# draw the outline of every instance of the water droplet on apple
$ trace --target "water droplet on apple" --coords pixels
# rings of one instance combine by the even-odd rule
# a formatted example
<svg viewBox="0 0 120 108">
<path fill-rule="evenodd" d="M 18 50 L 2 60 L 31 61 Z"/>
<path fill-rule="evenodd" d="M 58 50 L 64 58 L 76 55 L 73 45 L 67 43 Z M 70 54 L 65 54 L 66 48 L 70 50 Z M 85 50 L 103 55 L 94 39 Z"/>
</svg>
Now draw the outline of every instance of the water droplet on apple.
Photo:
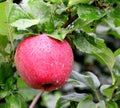
<svg viewBox="0 0 120 108">
<path fill-rule="evenodd" d="M 58 79 L 56 82 L 57 83 L 59 83 Z"/>
<path fill-rule="evenodd" d="M 51 66 L 53 66 L 53 63 L 51 63 Z"/>
<path fill-rule="evenodd" d="M 54 88 L 57 90 L 59 87 Z"/>
</svg>

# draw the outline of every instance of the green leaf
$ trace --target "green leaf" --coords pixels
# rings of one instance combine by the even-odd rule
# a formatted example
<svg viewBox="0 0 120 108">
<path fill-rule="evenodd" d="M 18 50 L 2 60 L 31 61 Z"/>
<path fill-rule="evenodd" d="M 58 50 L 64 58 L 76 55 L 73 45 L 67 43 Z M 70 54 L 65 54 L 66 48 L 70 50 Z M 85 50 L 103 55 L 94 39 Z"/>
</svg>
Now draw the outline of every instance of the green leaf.
<svg viewBox="0 0 120 108">
<path fill-rule="evenodd" d="M 34 97 L 35 96 L 40 92 L 40 90 L 36 90 L 29 87 L 21 87 L 23 88 L 19 88 L 17 92 L 17 93 L 23 97 L 26 102 L 31 101 Z"/>
<path fill-rule="evenodd" d="M 73 40 L 76 47 L 78 49 L 83 52 L 88 53 L 93 55 L 102 63 L 106 65 L 107 65 L 111 72 L 114 65 L 115 61 L 115 60 L 113 52 L 105 45 L 104 40 L 101 39 L 97 37 L 89 35 L 85 33 L 81 32 L 82 33 L 75 33 L 74 40 Z"/>
<path fill-rule="evenodd" d="M 56 104 L 56 103 L 61 96 L 62 95 L 60 91 L 56 91 L 53 93 L 47 92 L 42 95 L 42 100 L 44 101 L 41 101 L 41 104 L 46 106 L 46 108 L 55 108 Z"/>
<path fill-rule="evenodd" d="M 89 100 L 82 100 L 84 101 L 80 101 L 77 107 L 78 108 L 96 108 L 96 104 L 93 102 Z"/>
<path fill-rule="evenodd" d="M 120 24 L 120 14 L 119 13 L 120 9 L 120 5 L 116 5 L 118 6 L 114 8 L 113 7 L 110 13 L 110 16 L 114 22 L 115 26 L 119 28 Z"/>
<path fill-rule="evenodd" d="M 78 108 L 106 108 L 105 102 L 103 101 L 101 101 L 98 103 L 97 104 L 92 101 L 88 100 L 84 100 L 80 102 L 79 103 L 77 107 Z M 109 108 L 109 107 L 108 106 L 108 108 Z"/>
<path fill-rule="evenodd" d="M 120 54 L 120 48 L 119 48 L 114 52 L 114 56 L 119 56 Z"/>
<path fill-rule="evenodd" d="M 85 4 L 87 5 L 79 5 L 77 11 L 79 18 L 83 20 L 84 21 L 90 21 L 90 22 L 94 20 L 97 20 L 101 18 L 106 15 L 106 12 L 103 10 L 98 9 L 97 7 L 94 7 L 90 5 Z"/>
<path fill-rule="evenodd" d="M 18 29 L 23 30 L 34 25 L 37 25 L 39 22 L 39 20 L 32 19 L 34 20 L 30 19 L 20 19 L 16 21 L 12 23 L 11 22 L 11 26 L 17 27 Z"/>
<path fill-rule="evenodd" d="M 7 63 L 4 63 L 0 64 L 0 84 L 4 84 L 8 78 L 14 74 L 14 69 L 13 69 L 11 64 Z"/>
<path fill-rule="evenodd" d="M 82 100 L 87 98 L 90 99 L 91 99 L 91 96 L 86 94 L 82 94 L 75 93 L 71 94 L 63 96 L 60 98 L 59 99 L 56 104 L 56 107 L 54 108 L 64 108 L 64 104 L 65 105 L 68 103 L 70 103 L 70 101 L 78 102 Z"/>
<path fill-rule="evenodd" d="M 5 48 L 6 47 L 8 43 L 8 39 L 7 36 L 0 35 L 0 46 L 1 48 Z"/>
<path fill-rule="evenodd" d="M 111 9 L 114 9 L 110 12 L 110 16 L 114 18 L 118 18 L 119 20 L 120 16 L 119 12 L 120 10 L 120 5 L 116 5 L 118 6 L 114 8 Z"/>
<path fill-rule="evenodd" d="M 68 6 L 77 5 L 75 4 L 84 3 L 88 3 L 92 0 L 69 0 Z"/>
<path fill-rule="evenodd" d="M 114 18 L 114 22 L 115 26 L 119 28 L 120 24 L 120 19 L 116 18 Z"/>
<path fill-rule="evenodd" d="M 106 108 L 106 105 L 104 101 L 99 101 L 101 102 L 97 103 L 97 108 Z"/>
<path fill-rule="evenodd" d="M 116 80 L 117 85 L 120 85 L 120 53 L 119 55 L 120 51 L 119 49 L 114 53 L 116 57 L 116 59 L 115 64 L 113 68 L 113 72 L 115 77 L 115 82 Z"/>
<path fill-rule="evenodd" d="M 120 28 L 116 28 L 114 25 L 111 30 L 108 31 L 108 34 L 113 36 L 118 39 L 120 39 L 120 32 L 119 34 Z"/>
<path fill-rule="evenodd" d="M 29 0 L 28 3 L 29 7 L 29 11 L 35 19 L 39 19 L 40 21 L 40 23 L 44 23 L 48 21 L 50 21 L 51 15 L 51 9 L 50 5 L 44 2 L 42 1 L 44 0 Z"/>
<path fill-rule="evenodd" d="M 7 51 L 5 49 L 9 41 L 8 40 L 7 36 L 0 35 L 0 52 L 4 57 L 8 55 Z"/>
<path fill-rule="evenodd" d="M 108 98 L 111 99 L 115 90 L 116 86 L 117 85 L 102 85 L 100 89 L 102 94 Z"/>
<path fill-rule="evenodd" d="M 80 84 L 82 84 L 91 89 L 94 90 L 100 86 L 100 82 L 96 76 L 92 73 L 90 72 L 86 72 L 85 74 L 81 74 L 75 71 L 72 71 L 71 78 L 76 80 L 79 81 Z"/>
<path fill-rule="evenodd" d="M 0 102 L 2 103 L 0 103 L 0 108 L 5 108 L 5 103 Z"/>
<path fill-rule="evenodd" d="M 107 104 L 107 108 L 118 108 L 117 102 L 116 104 L 114 101 L 110 101 L 105 104 Z"/>
<path fill-rule="evenodd" d="M 16 20 L 25 19 L 32 19 L 30 16 L 27 12 L 28 11 L 24 11 L 20 6 L 21 5 L 14 4 L 11 9 L 9 16 L 9 20 L 8 18 L 10 24 L 11 23 L 18 21 Z"/>
<path fill-rule="evenodd" d="M 115 102 L 116 101 L 120 101 L 120 87 L 119 85 L 115 93 L 113 98 Z"/>
<path fill-rule="evenodd" d="M 58 29 L 60 30 L 57 30 L 50 34 L 46 34 L 49 36 L 53 38 L 57 39 L 61 41 L 63 41 L 66 36 L 68 32 L 66 29 L 62 28 Z"/>
<path fill-rule="evenodd" d="M 116 2 L 120 3 L 120 1 L 118 0 L 108 0 L 108 2 L 112 2 L 110 3 L 115 2 Z"/>
<path fill-rule="evenodd" d="M 28 87 L 28 86 L 23 80 L 21 77 L 18 77 L 17 80 L 17 87 L 19 88 Z"/>
<path fill-rule="evenodd" d="M 107 18 L 109 19 L 105 19 L 105 21 L 109 26 L 111 28 L 108 32 L 108 34 L 112 35 L 116 38 L 120 38 L 120 27 L 116 27 L 114 23 L 116 22 L 113 20 L 117 20 L 113 18 Z M 118 22 L 117 22 L 118 24 L 120 23 Z"/>
<path fill-rule="evenodd" d="M 1 65 L 4 61 L 4 57 L 0 52 L 0 63 Z"/>
<path fill-rule="evenodd" d="M 2 99 L 9 95 L 10 94 L 9 91 L 4 90 L 0 90 L 0 99 Z"/>
<path fill-rule="evenodd" d="M 9 25 L 8 25 L 7 12 L 6 14 L 7 10 L 6 8 L 10 8 L 5 6 L 7 6 L 7 3 L 6 2 L 2 2 L 1 4 L 0 2 L 0 34 L 5 35 L 9 34 L 8 33 Z"/>
<path fill-rule="evenodd" d="M 54 3 L 60 3 L 62 1 L 60 0 L 46 0 L 46 1 Z"/>
<path fill-rule="evenodd" d="M 6 80 L 5 87 L 5 89 L 10 90 L 11 89 L 12 90 L 16 90 L 16 84 L 15 86 L 16 80 L 16 78 L 12 76 L 10 78 L 9 76 Z"/>
<path fill-rule="evenodd" d="M 34 25 L 36 25 L 41 21 L 38 19 L 33 19 L 33 17 L 29 14 L 31 13 L 29 13 L 19 6 L 20 5 L 14 4 L 10 12 L 9 17 L 9 24 L 10 22 L 11 26 L 16 27 L 20 30 L 25 30 L 25 29 Z"/>
<path fill-rule="evenodd" d="M 26 108 L 26 104 L 23 98 L 24 97 L 22 97 L 19 95 L 11 95 L 7 97 L 6 100 L 6 107 L 4 108 Z"/>
</svg>

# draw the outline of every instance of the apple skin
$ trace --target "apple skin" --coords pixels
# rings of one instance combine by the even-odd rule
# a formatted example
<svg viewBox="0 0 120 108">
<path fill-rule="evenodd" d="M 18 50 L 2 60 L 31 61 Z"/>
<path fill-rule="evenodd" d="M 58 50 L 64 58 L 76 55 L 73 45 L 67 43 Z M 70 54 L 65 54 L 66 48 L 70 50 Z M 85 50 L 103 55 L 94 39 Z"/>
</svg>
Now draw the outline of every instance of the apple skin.
<svg viewBox="0 0 120 108">
<path fill-rule="evenodd" d="M 15 62 L 16 68 L 19 74 L 26 83 L 26 84 L 35 89 L 40 89 L 46 91 L 50 91 L 55 90 L 62 87 L 66 81 L 69 77 L 72 70 L 73 62 L 73 53 L 71 48 L 69 44 L 66 40 L 62 41 L 57 40 L 50 37 L 44 34 L 39 34 L 41 35 L 29 37 L 23 40 L 18 46 L 16 50 L 15 57 Z"/>
</svg>

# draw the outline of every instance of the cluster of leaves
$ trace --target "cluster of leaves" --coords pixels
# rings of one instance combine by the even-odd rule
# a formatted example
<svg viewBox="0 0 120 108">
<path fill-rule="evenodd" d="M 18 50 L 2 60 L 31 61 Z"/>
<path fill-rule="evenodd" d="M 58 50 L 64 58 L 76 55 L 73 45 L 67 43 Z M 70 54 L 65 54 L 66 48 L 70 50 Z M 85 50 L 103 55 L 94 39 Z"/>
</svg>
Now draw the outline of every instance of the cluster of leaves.
<svg viewBox="0 0 120 108">
<path fill-rule="evenodd" d="M 58 0 L 24 0 L 19 4 L 15 4 L 12 0 L 8 0 L 0 3 L 0 98 L 1 104 L 0 102 L 0 107 L 5 108 L 3 107 L 10 108 L 26 108 L 26 102 L 32 99 L 38 91 L 28 88 L 21 80 L 17 74 L 14 64 L 14 55 L 15 49 L 21 38 L 22 40 L 24 36 L 35 35 L 42 33 L 48 34 L 51 37 L 62 41 L 66 38 L 70 42 L 73 49 L 77 49 L 81 52 L 94 56 L 101 63 L 107 66 L 111 74 L 112 80 L 111 85 L 101 85 L 99 80 L 93 73 L 89 72 L 85 74 L 79 74 L 73 71 L 72 73 L 70 82 L 75 83 L 74 85 L 79 88 L 86 87 L 92 90 L 98 103 L 94 103 L 94 99 L 93 95 L 85 94 L 80 94 L 74 93 L 66 96 L 62 96 L 58 101 L 55 108 L 63 108 L 70 105 L 76 108 L 82 108 L 86 106 L 86 108 L 97 108 L 95 107 L 104 108 L 118 108 L 120 97 L 119 98 L 120 92 L 120 70 L 119 66 L 120 62 L 120 50 L 118 49 L 114 52 L 106 46 L 104 39 L 100 38 L 102 34 L 113 35 L 115 39 L 120 39 L 120 17 L 119 13 L 120 9 L 120 1 L 118 0 Z M 96 30 L 101 25 L 108 28 L 104 30 L 104 34 Z M 28 93 L 33 91 L 33 95 L 29 96 Z"/>
</svg>

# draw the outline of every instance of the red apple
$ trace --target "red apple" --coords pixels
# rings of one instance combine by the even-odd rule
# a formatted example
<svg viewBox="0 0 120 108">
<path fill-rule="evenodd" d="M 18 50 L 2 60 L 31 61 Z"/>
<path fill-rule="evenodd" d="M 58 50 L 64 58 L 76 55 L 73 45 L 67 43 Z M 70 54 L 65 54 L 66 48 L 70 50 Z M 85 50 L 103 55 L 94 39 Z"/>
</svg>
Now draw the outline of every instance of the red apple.
<svg viewBox="0 0 120 108">
<path fill-rule="evenodd" d="M 19 74 L 28 85 L 33 88 L 37 89 L 41 89 L 47 91 L 55 90 L 59 88 L 64 85 L 64 84 L 70 75 L 72 69 L 73 61 L 73 53 L 71 48 L 69 44 L 66 40 L 62 41 L 57 40 L 45 35 L 46 34 L 41 34 L 41 35 L 29 37 L 23 40 L 18 46 L 16 50 L 15 57 L 15 64 Z"/>
</svg>

